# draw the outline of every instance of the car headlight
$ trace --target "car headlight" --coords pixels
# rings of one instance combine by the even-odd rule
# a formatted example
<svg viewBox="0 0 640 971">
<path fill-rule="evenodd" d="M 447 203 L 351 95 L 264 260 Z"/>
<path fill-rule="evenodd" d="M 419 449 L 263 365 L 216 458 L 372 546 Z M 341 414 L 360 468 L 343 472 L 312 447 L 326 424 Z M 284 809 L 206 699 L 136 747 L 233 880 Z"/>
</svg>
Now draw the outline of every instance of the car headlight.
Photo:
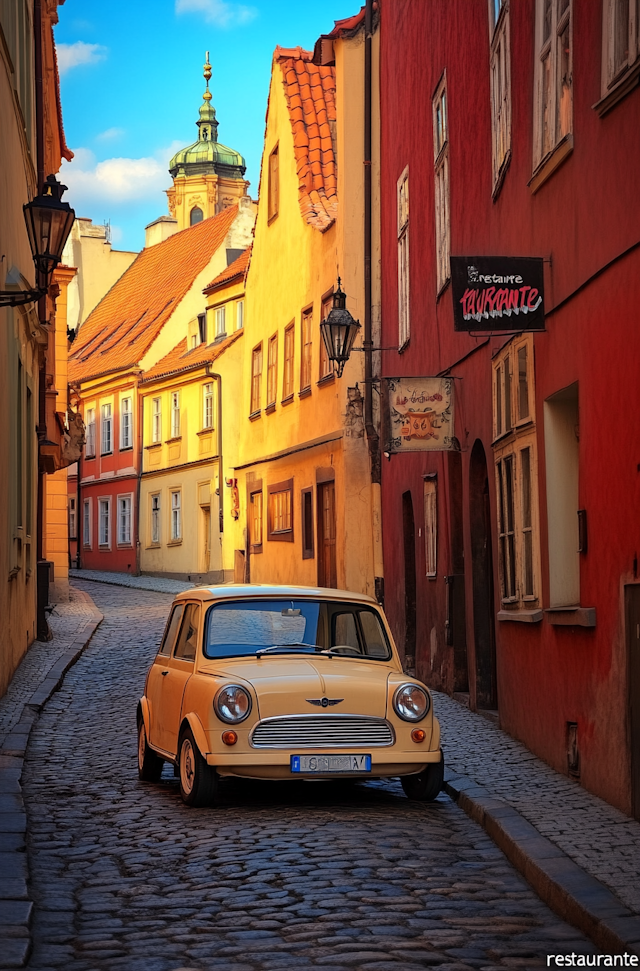
<svg viewBox="0 0 640 971">
<path fill-rule="evenodd" d="M 412 683 L 408 683 L 398 687 L 394 695 L 393 702 L 394 709 L 398 716 L 404 720 L 412 722 L 417 722 L 424 718 L 427 714 L 430 708 L 430 699 L 428 693 L 421 686 Z"/>
<path fill-rule="evenodd" d="M 241 685 L 229 684 L 220 689 L 214 699 L 214 709 L 219 718 L 226 723 L 235 724 L 242 722 L 249 716 L 252 708 L 251 696 Z"/>
</svg>

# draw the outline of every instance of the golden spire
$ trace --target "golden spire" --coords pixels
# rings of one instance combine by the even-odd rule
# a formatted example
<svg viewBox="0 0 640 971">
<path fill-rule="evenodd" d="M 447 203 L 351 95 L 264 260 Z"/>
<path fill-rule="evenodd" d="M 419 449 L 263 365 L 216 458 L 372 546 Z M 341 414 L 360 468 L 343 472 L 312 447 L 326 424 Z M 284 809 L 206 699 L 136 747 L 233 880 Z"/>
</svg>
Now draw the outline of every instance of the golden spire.
<svg viewBox="0 0 640 971">
<path fill-rule="evenodd" d="M 204 94 L 203 99 L 208 102 L 212 100 L 212 95 L 209 89 L 209 81 L 212 75 L 212 70 L 209 59 L 209 50 L 206 53 L 206 62 L 203 67 L 203 75 L 206 81 L 206 89 Z"/>
</svg>

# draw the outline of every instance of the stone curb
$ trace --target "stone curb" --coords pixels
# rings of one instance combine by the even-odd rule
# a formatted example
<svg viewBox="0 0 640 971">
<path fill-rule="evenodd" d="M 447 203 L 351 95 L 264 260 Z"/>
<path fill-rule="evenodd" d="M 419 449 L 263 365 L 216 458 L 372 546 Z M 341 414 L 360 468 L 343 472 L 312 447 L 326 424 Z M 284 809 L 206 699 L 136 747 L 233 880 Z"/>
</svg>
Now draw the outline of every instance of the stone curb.
<svg viewBox="0 0 640 971">
<path fill-rule="evenodd" d="M 491 838 L 547 905 L 560 917 L 587 935 L 604 954 L 640 954 L 640 917 L 625 907 L 610 890 L 584 870 L 505 801 L 494 797 L 470 778 L 446 773 L 443 789 L 470 817 L 480 824 Z"/>
<path fill-rule="evenodd" d="M 25 966 L 30 956 L 32 943 L 30 930 L 33 907 L 29 894 L 28 859 L 26 849 L 27 818 L 20 784 L 25 754 L 31 729 L 43 707 L 55 691 L 59 689 L 68 670 L 77 661 L 103 619 L 102 615 L 86 592 L 76 591 L 77 595 L 89 604 L 92 617 L 75 634 L 67 650 L 54 664 L 24 706 L 19 720 L 6 736 L 0 751 L 0 938 L 3 942 L 0 954 L 0 969 L 20 968 Z"/>
</svg>

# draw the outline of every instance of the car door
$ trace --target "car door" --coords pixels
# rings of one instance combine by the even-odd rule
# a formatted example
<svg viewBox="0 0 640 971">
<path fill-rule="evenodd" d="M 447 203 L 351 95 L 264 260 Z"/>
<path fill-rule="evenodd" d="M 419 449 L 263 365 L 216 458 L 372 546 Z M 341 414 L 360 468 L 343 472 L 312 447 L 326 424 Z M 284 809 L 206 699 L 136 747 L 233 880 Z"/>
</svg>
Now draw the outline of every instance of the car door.
<svg viewBox="0 0 640 971">
<path fill-rule="evenodd" d="M 162 746 L 163 750 L 177 755 L 178 737 L 182 714 L 182 701 L 186 684 L 193 673 L 196 654 L 199 641 L 200 615 L 200 603 L 187 602 L 185 606 L 179 633 L 173 654 L 168 665 L 168 673 L 164 680 L 163 691 Z"/>
<path fill-rule="evenodd" d="M 164 709 L 163 699 L 166 679 L 169 673 L 169 664 L 174 650 L 184 611 L 185 604 L 181 602 L 173 607 L 156 659 L 149 672 L 146 693 L 149 706 L 150 729 L 149 734 L 149 741 L 152 746 L 163 748 L 162 744 Z"/>
</svg>

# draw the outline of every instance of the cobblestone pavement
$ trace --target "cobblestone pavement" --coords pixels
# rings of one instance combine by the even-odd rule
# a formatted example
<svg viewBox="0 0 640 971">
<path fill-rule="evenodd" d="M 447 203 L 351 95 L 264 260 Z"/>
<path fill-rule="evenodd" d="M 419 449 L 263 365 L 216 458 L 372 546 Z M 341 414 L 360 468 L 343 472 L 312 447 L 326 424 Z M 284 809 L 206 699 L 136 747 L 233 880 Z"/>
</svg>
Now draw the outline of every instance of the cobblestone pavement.
<svg viewBox="0 0 640 971">
<path fill-rule="evenodd" d="M 147 590 L 174 595 L 194 587 L 195 583 L 160 577 L 140 576 L 134 576 L 124 573 L 84 570 L 70 570 L 70 579 L 90 581 L 106 584 L 126 587 L 134 589 Z"/>
<path fill-rule="evenodd" d="M 494 796 L 504 800 L 536 826 L 537 830 L 556 844 L 581 867 L 612 890 L 629 909 L 640 915 L 640 824 L 584 789 L 576 782 L 561 775 L 532 754 L 527 748 L 481 716 L 471 712 L 444 694 L 434 693 L 434 706 L 441 722 L 443 738 L 452 740 L 444 747 L 448 769 L 474 779 Z"/>
<path fill-rule="evenodd" d="M 25 655 L 14 675 L 5 695 L 0 698 L 0 749 L 6 736 L 19 721 L 24 707 L 36 688 L 44 679 L 56 662 L 68 648 L 78 630 L 86 624 L 93 614 L 91 606 L 71 588 L 70 601 L 62 604 L 49 615 L 49 623 L 54 637 L 53 641 L 46 642 L 34 641 Z"/>
<path fill-rule="evenodd" d="M 547 909 L 484 833 L 445 794 L 428 807 L 407 801 L 397 783 L 272 785 L 226 781 L 222 806 L 194 811 L 182 806 L 176 782 L 167 766 L 160 785 L 139 783 L 136 771 L 135 707 L 172 598 L 152 592 L 82 583 L 106 618 L 32 731 L 22 782 L 29 816 L 29 849 L 34 910 L 32 971 L 65 967 L 72 971 L 277 971 L 283 969 L 390 971 L 543 968 L 546 952 L 596 953 L 592 944 Z"/>
</svg>

